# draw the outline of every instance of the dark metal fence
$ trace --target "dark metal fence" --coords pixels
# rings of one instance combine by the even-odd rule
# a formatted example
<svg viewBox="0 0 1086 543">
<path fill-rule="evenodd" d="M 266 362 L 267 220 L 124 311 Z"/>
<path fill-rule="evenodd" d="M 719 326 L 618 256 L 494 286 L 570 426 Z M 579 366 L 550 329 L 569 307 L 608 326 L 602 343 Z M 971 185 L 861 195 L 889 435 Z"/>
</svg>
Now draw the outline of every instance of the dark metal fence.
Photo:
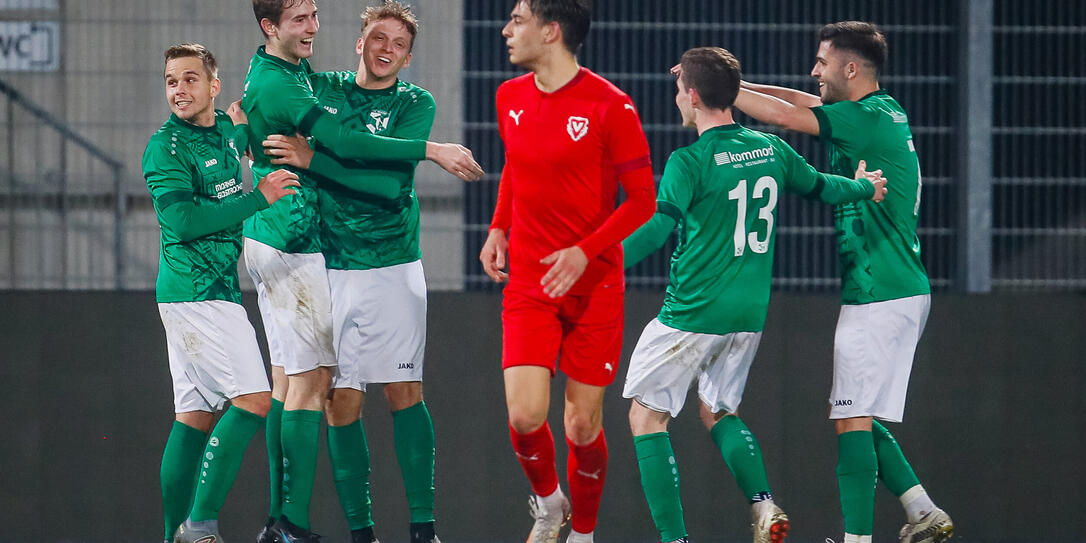
<svg viewBox="0 0 1086 543">
<path fill-rule="evenodd" d="M 669 152 L 694 140 L 694 133 L 681 127 L 673 101 L 674 83 L 666 71 L 686 48 L 703 45 L 725 46 L 741 59 L 746 80 L 816 90 L 809 74 L 816 45 L 815 32 L 822 23 L 856 18 L 876 22 L 886 32 L 892 54 L 881 82 L 909 112 L 923 174 L 924 193 L 919 225 L 923 259 L 935 290 L 985 291 L 995 287 L 1072 288 L 1086 286 L 1086 213 L 1083 171 L 1083 109 L 1074 101 L 1085 80 L 1083 3 L 1049 1 L 1024 3 L 1007 0 L 971 4 L 930 0 L 907 2 L 855 1 L 826 2 L 685 0 L 664 2 L 597 1 L 593 27 L 580 58 L 583 64 L 613 81 L 635 99 L 644 121 L 656 173 L 660 174 Z M 501 81 L 520 73 L 507 62 L 500 32 L 512 3 L 505 0 L 479 0 L 465 4 L 465 140 L 493 157 L 502 156 L 491 100 Z M 780 200 L 774 285 L 781 290 L 833 290 L 838 285 L 832 215 L 829 207 L 788 196 Z M 464 214 L 467 288 L 491 288 L 475 262 L 493 207 L 498 177 L 495 173 L 482 184 L 466 187 Z M 669 247 L 630 270 L 630 285 L 665 285 Z M 984 89 L 996 85 L 995 108 L 982 108 L 988 124 L 961 116 L 975 86 Z M 782 133 L 783 137 L 820 169 L 826 166 L 824 146 L 811 137 Z M 986 46 L 966 40 L 972 27 L 994 21 L 995 67 L 983 63 Z M 996 178 L 970 179 L 963 165 L 994 162 Z M 992 126 L 992 145 L 968 146 L 978 127 Z M 740 115 L 739 120 L 757 129 L 772 130 Z M 1053 58 L 1039 64 L 1034 58 L 1047 53 Z"/>
<path fill-rule="evenodd" d="M 77 289 L 96 288 L 123 288 L 126 270 L 124 220 L 127 202 L 122 189 L 123 165 L 89 140 L 73 132 L 64 122 L 0 80 L 1 118 L 4 126 L 0 167 L 0 182 L 3 186 L 0 198 L 0 252 L 8 256 L 0 272 L 0 288 L 45 288 Z"/>
</svg>

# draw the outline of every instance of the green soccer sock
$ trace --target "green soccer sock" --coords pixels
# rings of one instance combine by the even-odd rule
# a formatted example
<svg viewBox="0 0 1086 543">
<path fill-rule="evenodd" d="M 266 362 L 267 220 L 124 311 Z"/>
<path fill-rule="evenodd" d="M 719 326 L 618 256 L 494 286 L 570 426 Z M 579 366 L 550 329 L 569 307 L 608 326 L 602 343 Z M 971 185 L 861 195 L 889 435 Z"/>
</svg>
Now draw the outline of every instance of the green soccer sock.
<svg viewBox="0 0 1086 543">
<path fill-rule="evenodd" d="M 360 420 L 345 426 L 328 426 L 328 446 L 334 480 L 338 496 L 351 530 L 360 530 L 373 525 L 372 510 L 369 487 L 370 462 L 364 427 Z"/>
<path fill-rule="evenodd" d="M 319 435 L 322 412 L 310 410 L 285 410 L 282 416 L 283 485 L 282 494 L 282 514 L 292 523 L 306 530 L 310 528 L 309 510 L 311 500 L 319 447 Z"/>
<path fill-rule="evenodd" d="M 283 456 L 281 436 L 281 422 L 285 403 L 273 398 L 271 402 L 271 407 L 266 418 L 265 433 L 269 467 L 269 484 L 270 494 L 269 517 L 275 519 L 280 517 L 282 509 L 282 490 Z"/>
<path fill-rule="evenodd" d="M 920 483 L 897 442 L 887 429 L 877 421 L 873 421 L 872 428 L 874 443 L 878 466 L 878 476 L 893 494 L 900 498 L 906 491 Z"/>
<path fill-rule="evenodd" d="M 409 509 L 411 523 L 426 523 L 434 521 L 434 488 L 435 436 L 433 422 L 425 403 L 421 401 L 408 408 L 392 412 L 395 449 L 404 482 Z"/>
<path fill-rule="evenodd" d="M 207 442 L 208 434 L 175 420 L 163 454 L 160 475 L 164 520 L 165 540 L 172 540 L 175 531 L 188 515 L 191 508 L 198 475 L 200 471 L 201 455 Z"/>
<path fill-rule="evenodd" d="M 213 430 L 204 453 L 200 475 L 197 485 L 192 510 L 188 518 L 194 521 L 215 520 L 220 510 L 240 468 L 248 444 L 264 422 L 265 418 L 232 405 L 220 419 Z"/>
<path fill-rule="evenodd" d="M 731 471 L 742 492 L 751 503 L 772 498 L 760 445 L 748 428 L 738 416 L 728 415 L 719 420 L 713 427 L 711 431 L 712 438 L 720 450 L 723 458 Z"/>
<path fill-rule="evenodd" d="M 838 436 L 839 449 L 836 472 L 839 484 L 840 498 L 846 533 L 858 535 L 872 535 L 875 492 L 875 487 L 877 476 L 877 461 L 871 432 L 863 431 L 844 432 Z"/>
<path fill-rule="evenodd" d="M 687 536 L 681 502 L 679 474 L 668 432 L 658 432 L 633 437 L 641 478 L 641 484 L 654 522 L 659 532 L 662 543 L 676 541 Z"/>
</svg>

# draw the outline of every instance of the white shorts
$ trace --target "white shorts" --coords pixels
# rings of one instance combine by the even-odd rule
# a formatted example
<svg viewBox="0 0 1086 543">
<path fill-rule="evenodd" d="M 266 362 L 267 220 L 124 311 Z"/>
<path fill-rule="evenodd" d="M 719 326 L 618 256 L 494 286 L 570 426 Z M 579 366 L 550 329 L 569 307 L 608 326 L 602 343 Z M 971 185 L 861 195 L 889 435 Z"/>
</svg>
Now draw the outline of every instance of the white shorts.
<svg viewBox="0 0 1086 543">
<path fill-rule="evenodd" d="M 833 387 L 830 394 L 830 419 L 839 419 L 869 416 L 892 422 L 902 422 L 908 384 L 916 346 L 925 326 L 930 307 L 930 294 L 911 297 L 867 304 L 842 306 L 835 334 Z"/>
<path fill-rule="evenodd" d="M 714 412 L 735 412 L 740 404 L 750 368 L 760 343 L 761 332 L 740 332 L 723 335 L 706 334 L 676 330 L 654 318 L 645 328 L 632 354 L 622 397 L 633 398 L 646 407 L 661 412 L 668 412 L 675 418 L 683 407 L 688 391 L 696 379 L 699 398 Z"/>
<path fill-rule="evenodd" d="M 426 330 L 426 286 L 421 259 L 412 262 L 381 268 L 366 270 L 328 270 L 332 299 L 333 342 L 338 361 L 338 365 L 333 381 L 333 388 L 350 388 L 364 391 L 367 383 L 409 382 L 422 380 Z"/>
<path fill-rule="evenodd" d="M 320 253 L 297 254 L 284 252 L 249 238 L 244 238 L 244 253 L 246 266 L 257 290 L 258 302 L 267 338 L 272 365 L 282 367 L 287 375 L 293 375 L 323 367 L 336 366 L 332 342 L 330 296 L 324 258 Z"/>
<path fill-rule="evenodd" d="M 157 304 L 166 335 L 169 361 L 174 390 L 175 413 L 198 411 L 214 412 L 222 408 L 226 401 L 242 395 L 270 390 L 255 332 L 242 305 L 227 301 L 212 301 L 161 303 Z"/>
</svg>

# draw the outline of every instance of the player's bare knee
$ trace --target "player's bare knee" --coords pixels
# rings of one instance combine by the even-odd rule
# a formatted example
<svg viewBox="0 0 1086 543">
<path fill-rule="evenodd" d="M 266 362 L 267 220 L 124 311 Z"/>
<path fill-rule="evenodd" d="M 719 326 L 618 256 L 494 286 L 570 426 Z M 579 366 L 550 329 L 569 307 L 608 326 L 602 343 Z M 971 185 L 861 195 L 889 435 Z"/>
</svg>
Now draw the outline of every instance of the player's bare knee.
<svg viewBox="0 0 1086 543">
<path fill-rule="evenodd" d="M 213 413 L 205 411 L 191 411 L 176 414 L 176 420 L 181 423 L 192 428 L 199 430 L 205 433 L 209 433 L 213 422 Z"/>
<path fill-rule="evenodd" d="M 712 410 L 709 406 L 702 402 L 699 402 L 700 404 L 699 414 L 704 426 L 707 430 L 711 430 L 722 419 L 727 416 L 734 416 L 738 417 L 737 411 L 731 411 L 721 410 L 715 413 Z"/>
<path fill-rule="evenodd" d="M 390 411 L 399 411 L 413 406 L 423 401 L 422 381 L 414 381 L 412 382 L 405 382 L 389 383 L 384 385 L 383 391 L 389 406 Z"/>
<path fill-rule="evenodd" d="M 854 417 L 852 418 L 838 419 L 834 420 L 835 429 L 837 434 L 841 434 L 854 431 L 865 431 L 870 432 L 872 429 L 872 417 Z"/>
<path fill-rule="evenodd" d="M 585 445 L 590 443 L 596 439 L 602 429 L 602 417 L 592 413 L 572 412 L 566 411 L 564 423 L 566 436 L 573 442 L 578 445 Z"/>
<path fill-rule="evenodd" d="M 261 417 L 266 417 L 271 405 L 271 392 L 260 392 L 242 395 L 231 399 L 231 405 L 238 408 Z"/>
<path fill-rule="evenodd" d="M 669 413 L 663 413 L 650 409 L 635 400 L 631 402 L 631 408 L 629 414 L 629 421 L 632 435 L 637 436 L 666 431 L 670 417 Z"/>
<path fill-rule="evenodd" d="M 332 389 L 324 405 L 325 419 L 330 426 L 346 426 L 359 420 L 364 396 L 362 392 L 354 389 Z"/>
<path fill-rule="evenodd" d="M 272 398 L 285 403 L 289 388 L 289 381 L 287 376 L 283 367 L 272 365 L 271 370 Z"/>
<path fill-rule="evenodd" d="M 509 424 L 516 433 L 523 434 L 530 433 L 540 428 L 546 421 L 548 412 L 511 405 L 509 408 Z"/>
</svg>

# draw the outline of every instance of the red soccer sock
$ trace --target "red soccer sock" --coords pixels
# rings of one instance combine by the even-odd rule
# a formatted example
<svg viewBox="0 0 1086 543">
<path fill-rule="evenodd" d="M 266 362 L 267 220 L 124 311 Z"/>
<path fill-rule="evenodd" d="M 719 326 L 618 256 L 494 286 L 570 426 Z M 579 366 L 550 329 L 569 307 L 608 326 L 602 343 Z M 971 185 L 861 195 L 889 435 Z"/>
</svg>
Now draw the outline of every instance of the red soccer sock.
<svg viewBox="0 0 1086 543">
<path fill-rule="evenodd" d="M 517 433 L 511 425 L 509 428 L 512 445 L 518 459 L 531 484 L 534 493 L 540 496 L 550 496 L 558 487 L 558 480 L 555 461 L 555 448 L 553 436 L 548 423 L 544 423 L 541 427 L 531 432 L 524 434 Z"/>
<path fill-rule="evenodd" d="M 579 533 L 591 533 L 596 527 L 602 492 L 606 476 L 608 455 L 608 451 L 604 432 L 601 430 L 597 438 L 588 445 L 580 446 L 575 444 L 567 438 L 567 442 L 570 452 L 567 464 L 567 471 L 572 509 L 571 527 Z"/>
</svg>

